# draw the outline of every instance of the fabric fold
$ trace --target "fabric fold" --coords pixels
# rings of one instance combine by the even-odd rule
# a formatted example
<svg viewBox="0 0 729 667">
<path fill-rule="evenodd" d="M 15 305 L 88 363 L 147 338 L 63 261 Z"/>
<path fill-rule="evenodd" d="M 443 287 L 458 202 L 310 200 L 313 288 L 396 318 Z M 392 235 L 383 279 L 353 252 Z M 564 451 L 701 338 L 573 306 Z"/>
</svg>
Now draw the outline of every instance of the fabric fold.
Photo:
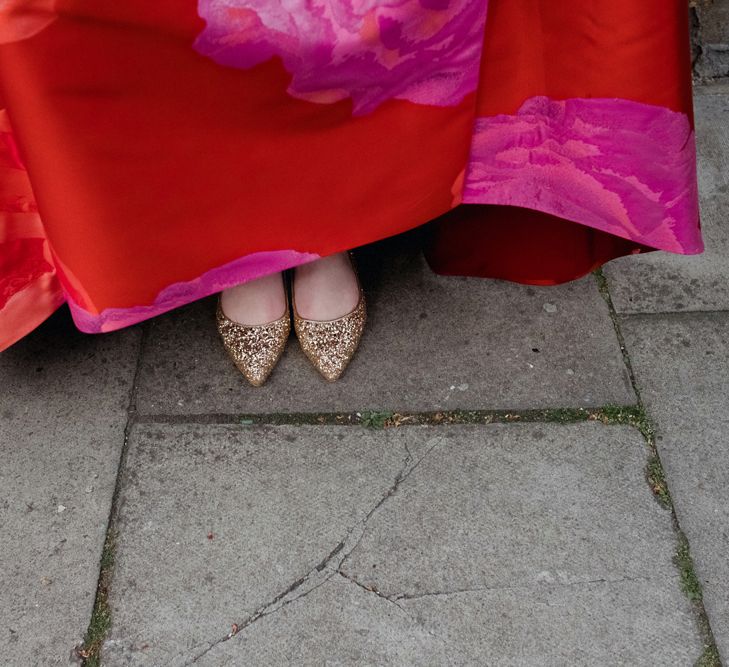
<svg viewBox="0 0 729 667">
<path fill-rule="evenodd" d="M 256 277 L 427 225 L 426 258 L 435 272 L 547 285 L 573 280 L 618 256 L 657 250 L 685 254 L 701 253 L 687 12 L 684 0 L 589 0 L 577 6 L 570 0 L 339 0 L 292 4 L 273 0 L 11 0 L 0 5 L 0 278 L 0 350 L 18 340 L 66 301 L 80 330 L 99 333 L 126 327 Z"/>
</svg>

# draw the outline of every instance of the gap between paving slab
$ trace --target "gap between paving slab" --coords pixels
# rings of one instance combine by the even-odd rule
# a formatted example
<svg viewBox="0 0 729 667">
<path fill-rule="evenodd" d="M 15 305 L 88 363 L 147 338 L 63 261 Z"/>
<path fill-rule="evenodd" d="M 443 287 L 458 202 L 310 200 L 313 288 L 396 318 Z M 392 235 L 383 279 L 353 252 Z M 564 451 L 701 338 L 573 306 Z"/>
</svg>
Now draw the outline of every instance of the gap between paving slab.
<svg viewBox="0 0 729 667">
<path fill-rule="evenodd" d="M 729 655 L 729 565 L 726 558 L 729 548 L 729 453 L 726 445 L 729 428 L 729 380 L 725 363 L 729 356 L 729 313 L 689 313 L 661 315 L 635 315 L 622 318 L 622 328 L 645 405 L 657 422 L 657 448 L 660 454 L 678 519 L 691 544 L 696 569 L 704 589 L 704 601 L 719 650 L 726 660 Z"/>
<path fill-rule="evenodd" d="M 139 332 L 138 328 L 101 336 L 83 335 L 74 327 L 64 307 L 31 334 L 0 355 L 0 376 L 4 390 L 0 396 L 0 490 L 0 531 L 4 539 L 0 551 L 0 662 L 4 665 L 67 665 L 73 661 L 73 649 L 83 638 L 92 611 L 100 558 L 124 434 L 130 389 L 138 352 Z"/>
</svg>

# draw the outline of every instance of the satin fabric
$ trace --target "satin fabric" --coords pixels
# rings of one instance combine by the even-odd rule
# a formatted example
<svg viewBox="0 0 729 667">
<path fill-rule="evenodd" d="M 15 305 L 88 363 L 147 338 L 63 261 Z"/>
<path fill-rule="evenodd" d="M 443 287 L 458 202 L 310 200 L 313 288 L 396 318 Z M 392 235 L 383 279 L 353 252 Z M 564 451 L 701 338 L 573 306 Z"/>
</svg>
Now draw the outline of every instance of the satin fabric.
<svg viewBox="0 0 729 667">
<path fill-rule="evenodd" d="M 293 12 L 277 0 L 12 0 L 0 8 L 0 294 L 0 350 L 22 337 L 66 301 L 80 330 L 111 332 L 241 282 L 429 223 L 426 258 L 437 273 L 499 278 L 542 285 L 571 281 L 617 256 L 657 249 L 684 254 L 701 253 L 686 3 L 682 0 L 587 0 L 578 6 L 566 0 L 396 0 L 315 2 Z"/>
</svg>

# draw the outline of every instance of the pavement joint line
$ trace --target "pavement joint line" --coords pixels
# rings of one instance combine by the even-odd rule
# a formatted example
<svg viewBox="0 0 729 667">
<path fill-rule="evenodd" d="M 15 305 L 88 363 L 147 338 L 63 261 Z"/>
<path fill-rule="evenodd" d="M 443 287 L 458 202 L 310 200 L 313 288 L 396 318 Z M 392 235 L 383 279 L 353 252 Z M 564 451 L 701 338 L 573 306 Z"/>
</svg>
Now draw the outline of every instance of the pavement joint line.
<svg viewBox="0 0 729 667">
<path fill-rule="evenodd" d="M 620 324 L 619 316 L 615 307 L 610 293 L 608 280 L 602 269 L 598 269 L 593 273 L 600 293 L 606 303 L 619 345 L 632 387 L 637 399 L 638 405 L 643 408 L 640 392 L 637 384 L 632 362 L 630 358 Z"/>
<path fill-rule="evenodd" d="M 671 513 L 672 525 L 676 539 L 676 549 L 673 560 L 679 573 L 681 589 L 691 605 L 694 612 L 696 625 L 704 645 L 703 651 L 695 663 L 695 667 L 723 667 L 709 618 L 704 605 L 702 587 L 695 570 L 688 539 L 679 522 L 657 446 L 656 435 L 656 427 L 646 409 L 629 352 L 621 328 L 620 319 L 611 296 L 608 279 L 601 268 L 593 272 L 600 292 L 607 305 L 631 383 L 637 399 L 637 407 L 646 428 L 641 430 L 650 452 L 645 471 L 646 481 L 660 504 Z M 664 313 L 638 313 L 630 316 L 655 317 Z M 694 316 L 698 313 L 680 312 L 673 315 Z M 719 311 L 706 311 L 712 313 Z"/>
<path fill-rule="evenodd" d="M 672 311 L 649 312 L 647 311 L 623 313 L 622 314 L 616 313 L 619 319 L 659 319 L 664 318 L 687 319 L 699 316 L 711 316 L 715 315 L 722 316 L 729 316 L 729 309 L 719 309 L 715 310 L 694 310 Z"/>
<path fill-rule="evenodd" d="M 185 415 L 169 414 L 136 415 L 134 425 L 191 425 L 294 426 L 356 426 L 377 429 L 407 426 L 464 424 L 485 425 L 501 423 L 550 423 L 567 424 L 588 421 L 599 421 L 607 425 L 634 425 L 640 413 L 638 404 L 559 408 L 498 410 L 489 409 L 475 410 L 393 411 L 371 411 L 300 413 L 206 413 Z"/>
<path fill-rule="evenodd" d="M 83 644 L 74 648 L 74 653 L 81 659 L 83 667 L 99 667 L 101 663 L 101 651 L 111 626 L 112 618 L 108 600 L 113 575 L 117 544 L 119 535 L 116 526 L 123 483 L 123 474 L 129 446 L 130 437 L 136 414 L 136 403 L 143 355 L 147 339 L 148 326 L 142 325 L 139 339 L 135 367 L 129 392 L 127 407 L 127 417 L 123 432 L 123 441 L 119 457 L 115 482 L 107 523 L 105 538 L 99 568 L 99 573 L 93 609 Z"/>
</svg>

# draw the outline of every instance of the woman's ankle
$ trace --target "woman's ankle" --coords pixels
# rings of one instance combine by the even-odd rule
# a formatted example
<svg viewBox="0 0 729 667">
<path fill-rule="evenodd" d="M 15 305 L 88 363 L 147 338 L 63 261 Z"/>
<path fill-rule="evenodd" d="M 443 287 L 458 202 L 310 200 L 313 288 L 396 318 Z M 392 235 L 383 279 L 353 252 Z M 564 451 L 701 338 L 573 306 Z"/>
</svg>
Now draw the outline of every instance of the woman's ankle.
<svg viewBox="0 0 729 667">
<path fill-rule="evenodd" d="M 265 324 L 278 320 L 285 314 L 286 306 L 285 288 L 281 273 L 273 273 L 222 291 L 221 298 L 221 304 L 223 311 L 227 317 L 236 322 L 251 326 Z"/>
<path fill-rule="evenodd" d="M 294 294 L 298 315 L 305 319 L 325 321 L 336 319 L 350 313 L 359 301 L 359 286 L 348 253 L 344 252 L 328 256 L 300 266 L 295 269 L 294 280 Z"/>
</svg>

